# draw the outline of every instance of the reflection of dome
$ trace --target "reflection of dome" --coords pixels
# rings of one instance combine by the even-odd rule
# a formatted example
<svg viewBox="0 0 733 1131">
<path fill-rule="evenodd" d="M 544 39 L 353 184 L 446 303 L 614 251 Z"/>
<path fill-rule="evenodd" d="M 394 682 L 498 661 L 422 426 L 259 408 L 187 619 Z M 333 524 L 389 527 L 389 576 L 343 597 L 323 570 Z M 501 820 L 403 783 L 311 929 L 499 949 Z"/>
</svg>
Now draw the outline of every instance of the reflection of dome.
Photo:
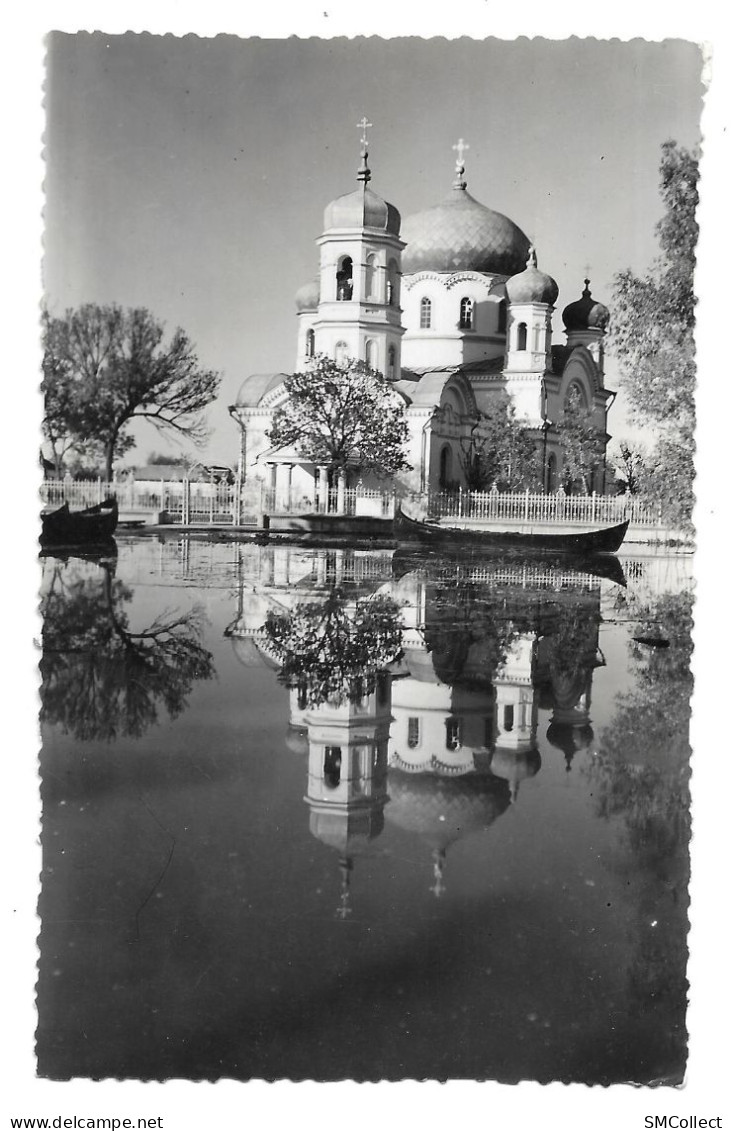
<svg viewBox="0 0 733 1131">
<path fill-rule="evenodd" d="M 553 305 L 558 297 L 559 289 L 554 279 L 537 268 L 537 260 L 534 247 L 531 246 L 525 270 L 507 280 L 506 287 L 507 296 L 510 303 L 539 303 L 549 305 Z"/>
<path fill-rule="evenodd" d="M 573 726 L 568 723 L 559 723 L 554 721 L 549 724 L 547 732 L 547 738 L 550 744 L 564 753 L 568 771 L 571 761 L 576 753 L 589 747 L 593 741 L 594 735 L 593 729 L 587 722 L 578 726 Z"/>
<path fill-rule="evenodd" d="M 490 765 L 491 773 L 509 783 L 513 801 L 516 796 L 519 782 L 527 779 L 536 775 L 541 766 L 541 758 L 538 750 L 534 749 L 523 752 L 518 752 L 498 747 L 492 755 Z"/>
<path fill-rule="evenodd" d="M 506 809 L 510 803 L 509 790 L 505 782 L 490 774 L 473 774 L 455 777 L 440 777 L 432 774 L 414 775 L 390 769 L 388 777 L 390 803 L 387 813 L 387 820 L 402 828 L 422 835 L 434 846 L 443 849 L 460 838 L 490 826 Z"/>
<path fill-rule="evenodd" d="M 367 187 L 359 187 L 354 191 L 339 197 L 327 205 L 324 214 L 324 232 L 334 229 L 360 230 L 364 228 L 376 229 L 399 237 L 401 220 L 398 210 Z"/>
<path fill-rule="evenodd" d="M 568 305 L 563 311 L 562 318 L 567 331 L 580 330 L 591 328 L 605 329 L 611 316 L 607 307 L 592 298 L 589 287 L 590 280 L 586 278 L 584 290 L 580 299 Z"/>
<path fill-rule="evenodd" d="M 290 726 L 285 739 L 285 746 L 292 752 L 298 755 L 307 755 L 309 751 L 307 728 Z"/>
<path fill-rule="evenodd" d="M 384 827 L 384 813 L 381 805 L 357 808 L 348 812 L 344 811 L 317 809 L 311 809 L 309 828 L 312 835 L 327 845 L 351 856 L 368 846 L 369 842 L 380 835 Z"/>
<path fill-rule="evenodd" d="M 316 311 L 320 300 L 320 283 L 319 279 L 315 279 L 310 282 L 300 287 L 296 293 L 295 298 L 296 307 L 299 312 L 308 311 Z"/>
<path fill-rule="evenodd" d="M 472 271 L 513 275 L 524 268 L 530 245 L 529 240 L 513 221 L 479 203 L 461 187 L 456 186 L 445 200 L 406 219 L 403 226 L 402 238 L 408 243 L 402 257 L 403 273 L 432 270 L 441 272 Z"/>
</svg>

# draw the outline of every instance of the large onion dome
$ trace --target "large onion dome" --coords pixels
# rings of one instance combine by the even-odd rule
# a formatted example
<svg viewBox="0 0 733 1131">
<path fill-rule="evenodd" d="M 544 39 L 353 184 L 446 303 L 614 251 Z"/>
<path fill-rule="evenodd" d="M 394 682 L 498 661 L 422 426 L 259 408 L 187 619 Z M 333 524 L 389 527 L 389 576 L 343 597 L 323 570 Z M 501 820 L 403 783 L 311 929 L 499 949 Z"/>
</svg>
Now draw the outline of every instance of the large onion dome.
<svg viewBox="0 0 733 1131">
<path fill-rule="evenodd" d="M 305 284 L 298 289 L 295 296 L 295 302 L 298 312 L 309 312 L 317 310 L 320 299 L 320 279 L 315 279 L 310 282 Z"/>
<path fill-rule="evenodd" d="M 525 270 L 511 277 L 506 283 L 506 292 L 510 303 L 539 303 L 553 306 L 557 299 L 559 291 L 558 285 L 552 277 L 538 269 L 536 253 L 533 245 L 529 251 Z"/>
<path fill-rule="evenodd" d="M 581 298 L 570 304 L 564 310 L 562 316 L 566 331 L 590 329 L 594 328 L 605 330 L 610 318 L 610 313 L 607 307 L 593 299 L 589 287 L 590 281 L 587 277 L 584 281 L 585 285 Z"/>
<path fill-rule="evenodd" d="M 512 275 L 523 270 L 531 243 L 514 221 L 476 201 L 466 190 L 465 182 L 459 176 L 450 195 L 441 203 L 408 217 L 403 224 L 402 237 L 407 244 L 402 257 L 402 269 L 405 274 L 429 270 L 441 272 L 472 271 L 495 274 Z"/>
</svg>

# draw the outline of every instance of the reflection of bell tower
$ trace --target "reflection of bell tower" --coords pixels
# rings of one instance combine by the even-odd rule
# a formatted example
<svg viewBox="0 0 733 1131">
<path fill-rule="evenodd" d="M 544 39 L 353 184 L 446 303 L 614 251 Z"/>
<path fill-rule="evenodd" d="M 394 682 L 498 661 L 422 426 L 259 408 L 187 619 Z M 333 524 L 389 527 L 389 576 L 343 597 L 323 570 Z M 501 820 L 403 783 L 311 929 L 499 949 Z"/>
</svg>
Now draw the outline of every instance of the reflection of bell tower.
<svg viewBox="0 0 733 1131">
<path fill-rule="evenodd" d="M 576 752 L 589 748 L 594 736 L 590 714 L 593 671 L 605 662 L 598 648 L 599 624 L 595 607 L 577 608 L 574 630 L 568 630 L 566 622 L 561 622 L 559 630 L 542 638 L 538 645 L 537 683 L 542 685 L 543 695 L 553 712 L 547 733 L 548 742 L 563 752 L 568 773 Z"/>
<path fill-rule="evenodd" d="M 305 800 L 310 810 L 310 831 L 318 839 L 338 851 L 342 883 L 341 903 L 337 914 L 342 918 L 349 914 L 349 887 L 354 857 L 364 852 L 370 842 L 382 832 L 384 820 L 383 809 L 388 799 L 386 785 L 387 749 L 391 716 L 391 676 L 387 673 L 379 673 L 374 691 L 357 702 L 327 703 L 306 710 L 301 716 L 307 725 L 308 743 L 308 782 Z"/>
</svg>

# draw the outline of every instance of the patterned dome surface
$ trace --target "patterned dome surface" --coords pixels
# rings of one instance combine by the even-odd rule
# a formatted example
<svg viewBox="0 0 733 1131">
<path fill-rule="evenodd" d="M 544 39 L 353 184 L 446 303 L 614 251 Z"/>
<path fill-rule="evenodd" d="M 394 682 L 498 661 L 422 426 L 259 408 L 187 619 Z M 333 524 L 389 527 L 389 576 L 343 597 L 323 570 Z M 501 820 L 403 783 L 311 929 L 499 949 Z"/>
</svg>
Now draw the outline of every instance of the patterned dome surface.
<svg viewBox="0 0 733 1131">
<path fill-rule="evenodd" d="M 514 275 L 524 268 L 530 248 L 530 241 L 517 225 L 507 217 L 479 203 L 463 188 L 454 188 L 450 195 L 441 203 L 408 217 L 403 224 L 402 238 L 407 244 L 402 257 L 403 274 L 428 270 L 447 272 L 466 270 L 507 275 Z"/>
<path fill-rule="evenodd" d="M 558 285 L 552 277 L 538 269 L 535 251 L 531 247 L 525 270 L 507 280 L 506 287 L 507 295 L 510 303 L 540 303 L 548 305 L 554 305 L 559 293 Z"/>
<path fill-rule="evenodd" d="M 324 231 L 335 229 L 353 229 L 372 228 L 398 237 L 400 233 L 401 217 L 397 209 L 368 188 L 360 187 L 354 191 L 339 197 L 327 205 L 324 214 Z"/>
<path fill-rule="evenodd" d="M 568 305 L 564 310 L 562 316 L 567 331 L 591 328 L 605 329 L 609 321 L 610 313 L 607 307 L 593 299 L 589 287 L 590 280 L 586 279 L 584 290 L 580 299 Z"/>
</svg>

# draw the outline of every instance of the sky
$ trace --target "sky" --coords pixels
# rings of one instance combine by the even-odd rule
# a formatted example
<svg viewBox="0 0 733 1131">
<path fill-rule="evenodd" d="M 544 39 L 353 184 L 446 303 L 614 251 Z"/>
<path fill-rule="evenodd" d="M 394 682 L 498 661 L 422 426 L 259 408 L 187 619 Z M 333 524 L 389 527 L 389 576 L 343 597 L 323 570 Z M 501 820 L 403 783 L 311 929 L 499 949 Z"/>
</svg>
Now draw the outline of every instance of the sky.
<svg viewBox="0 0 733 1131">
<path fill-rule="evenodd" d="M 81 34 L 52 33 L 47 40 L 45 230 L 44 288 L 52 313 L 87 302 L 145 306 L 171 330 L 180 325 L 194 342 L 201 365 L 222 372 L 221 394 L 208 413 L 212 436 L 205 453 L 219 463 L 235 462 L 239 439 L 227 411 L 246 375 L 294 369 L 297 326 L 293 294 L 316 274 L 323 210 L 330 200 L 353 189 L 359 160 L 359 119 L 368 115 L 372 189 L 397 206 L 403 217 L 440 201 L 451 189 L 457 139 L 465 138 L 468 191 L 480 202 L 511 217 L 536 244 L 540 267 L 552 274 L 560 288 L 554 340 L 562 341 L 561 309 L 579 296 L 588 270 L 594 295 L 611 306 L 613 273 L 627 267 L 644 272 L 657 252 L 653 226 L 659 218 L 658 171 L 661 143 L 671 137 L 689 148 L 698 144 L 702 96 L 700 47 L 682 40 L 624 42 L 589 40 L 301 39 Z M 143 463 L 151 451 L 177 451 L 147 424 L 136 425 L 137 447 L 126 462 Z M 628 432 L 623 397 L 609 420 L 612 434 Z M 611 361 L 606 385 L 619 385 Z"/>
</svg>

